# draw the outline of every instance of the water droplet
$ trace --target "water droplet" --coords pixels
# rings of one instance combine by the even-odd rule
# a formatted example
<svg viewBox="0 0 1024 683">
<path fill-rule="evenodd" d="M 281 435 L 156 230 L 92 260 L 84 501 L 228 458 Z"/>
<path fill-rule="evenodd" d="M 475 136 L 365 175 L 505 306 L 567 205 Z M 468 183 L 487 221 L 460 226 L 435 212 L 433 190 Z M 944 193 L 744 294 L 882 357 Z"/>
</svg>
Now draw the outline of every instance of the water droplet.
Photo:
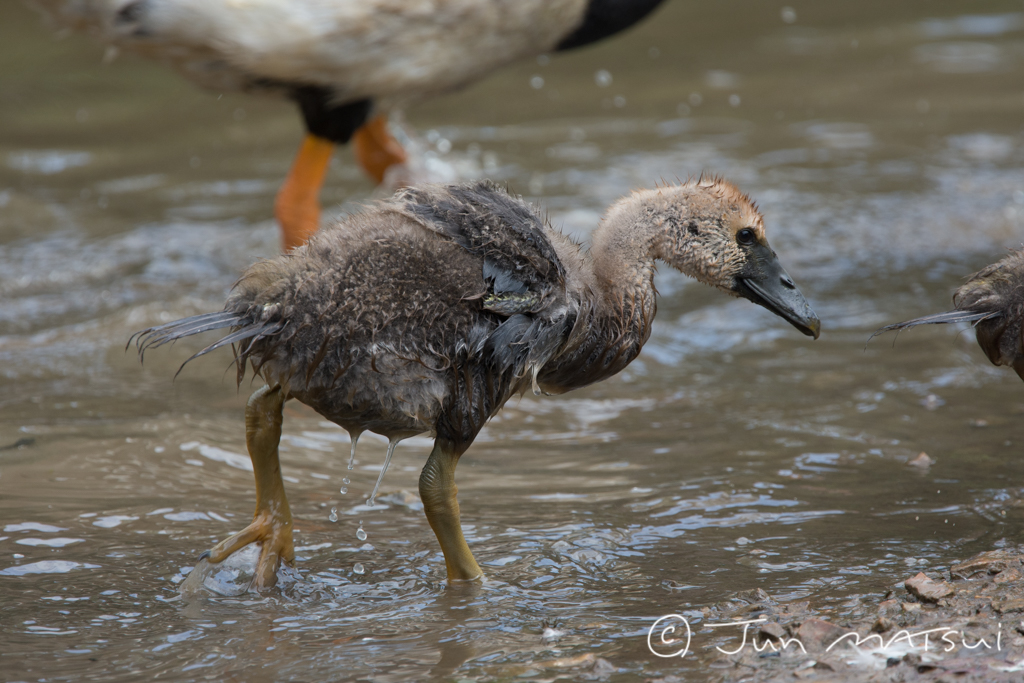
<svg viewBox="0 0 1024 683">
<path fill-rule="evenodd" d="M 330 513 L 328 517 L 329 521 L 333 522 L 337 522 L 339 518 L 337 508 L 332 506 Z"/>
<path fill-rule="evenodd" d="M 363 574 L 365 570 L 362 564 L 360 563 L 356 563 L 353 567 L 353 572 L 356 574 Z"/>
<path fill-rule="evenodd" d="M 348 477 L 344 477 L 346 478 L 343 478 L 343 484 L 347 485 L 351 483 L 349 478 Z"/>
<path fill-rule="evenodd" d="M 356 533 L 357 539 L 364 542 L 367 538 L 367 534 L 360 524 L 360 526 Z"/>
<path fill-rule="evenodd" d="M 348 490 L 347 486 L 342 486 L 341 488 L 340 486 L 339 492 L 342 494 L 347 494 L 347 490 Z"/>
</svg>

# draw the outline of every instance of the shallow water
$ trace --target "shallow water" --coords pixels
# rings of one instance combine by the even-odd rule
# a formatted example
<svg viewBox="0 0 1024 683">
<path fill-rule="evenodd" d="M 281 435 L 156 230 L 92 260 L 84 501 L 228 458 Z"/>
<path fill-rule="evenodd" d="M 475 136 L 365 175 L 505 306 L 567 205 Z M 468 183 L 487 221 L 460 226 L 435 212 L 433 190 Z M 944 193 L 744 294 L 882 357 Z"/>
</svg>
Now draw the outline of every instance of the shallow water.
<svg viewBox="0 0 1024 683">
<path fill-rule="evenodd" d="M 248 385 L 236 392 L 226 355 L 204 359 L 170 379 L 201 339 L 149 354 L 143 367 L 123 346 L 131 332 L 161 321 L 218 308 L 240 269 L 277 249 L 271 202 L 300 137 L 298 118 L 286 103 L 201 92 L 157 65 L 126 57 L 104 66 L 101 48 L 79 37 L 56 42 L 33 14 L 15 3 L 0 6 L 0 493 L 0 661 L 6 680 L 269 679 L 633 679 L 675 673 L 697 680 L 728 675 L 704 669 L 711 634 L 684 660 L 660 660 L 647 651 L 645 634 L 657 616 L 680 611 L 700 625 L 700 609 L 757 587 L 781 601 L 805 601 L 840 620 L 919 569 L 934 570 L 1024 532 L 1017 419 L 1024 413 L 1024 390 L 1013 373 L 990 366 L 967 330 L 932 328 L 865 341 L 882 324 L 945 308 L 961 278 L 1024 240 L 1024 89 L 1024 15 L 1014 2 L 949 2 L 768 4 L 746 0 L 701 5 L 675 0 L 634 32 L 596 48 L 508 69 L 472 89 L 410 109 L 405 118 L 422 143 L 421 162 L 436 174 L 479 173 L 506 182 L 546 206 L 554 223 L 585 240 L 605 206 L 631 189 L 708 170 L 729 177 L 760 202 L 773 246 L 824 322 L 821 340 L 811 342 L 771 314 L 661 270 L 658 321 L 641 358 L 614 380 L 563 397 L 514 401 L 487 427 L 458 469 L 466 536 L 489 577 L 481 586 L 445 588 L 443 557 L 412 493 L 430 442 L 417 438 L 399 445 L 376 507 L 365 508 L 387 445 L 367 434 L 349 472 L 347 435 L 298 404 L 286 409 L 283 465 L 297 529 L 297 569 L 270 595 L 179 597 L 179 586 L 201 551 L 245 525 L 254 499 L 241 418 Z M 344 150 L 333 164 L 323 200 L 337 213 L 374 196 Z M 937 462 L 924 472 L 905 464 L 923 450 Z"/>
</svg>

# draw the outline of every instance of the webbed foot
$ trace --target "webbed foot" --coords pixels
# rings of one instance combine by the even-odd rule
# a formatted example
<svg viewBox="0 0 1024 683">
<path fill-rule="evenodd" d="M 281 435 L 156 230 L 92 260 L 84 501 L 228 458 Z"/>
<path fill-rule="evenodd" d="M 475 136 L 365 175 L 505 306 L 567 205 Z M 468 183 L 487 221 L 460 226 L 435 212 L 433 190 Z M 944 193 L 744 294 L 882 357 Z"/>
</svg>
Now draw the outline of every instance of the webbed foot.
<svg viewBox="0 0 1024 683">
<path fill-rule="evenodd" d="M 294 562 L 293 523 L 281 476 L 278 450 L 283 416 L 284 393 L 280 386 L 263 386 L 250 397 L 246 409 L 246 441 L 255 477 L 257 503 L 253 521 L 244 529 L 221 542 L 199 557 L 217 565 L 251 543 L 260 542 L 261 549 L 252 584 L 256 590 L 263 591 L 273 587 L 277 579 L 277 570 L 282 560 L 290 565 Z"/>
<path fill-rule="evenodd" d="M 252 587 L 261 592 L 274 587 L 277 577 L 277 570 L 282 560 L 291 566 L 294 562 L 294 549 L 291 517 L 274 516 L 270 511 L 259 511 L 249 526 L 221 542 L 201 555 L 199 559 L 207 559 L 210 563 L 219 564 L 239 550 L 252 543 L 257 542 L 261 543 L 261 551 L 254 573 Z"/>
</svg>

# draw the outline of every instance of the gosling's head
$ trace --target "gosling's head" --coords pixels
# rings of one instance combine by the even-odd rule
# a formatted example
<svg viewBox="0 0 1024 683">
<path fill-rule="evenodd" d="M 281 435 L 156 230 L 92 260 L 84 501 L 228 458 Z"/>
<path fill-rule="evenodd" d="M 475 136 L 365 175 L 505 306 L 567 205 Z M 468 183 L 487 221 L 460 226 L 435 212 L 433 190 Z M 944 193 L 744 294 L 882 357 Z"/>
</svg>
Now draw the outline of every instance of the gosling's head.
<svg viewBox="0 0 1024 683">
<path fill-rule="evenodd" d="M 767 241 L 763 217 L 750 198 L 724 179 L 703 176 L 679 185 L 645 191 L 643 204 L 653 220 L 660 221 L 654 246 L 655 257 L 706 284 L 761 305 L 789 322 L 804 334 L 817 338 L 820 333 L 820 321 L 783 267 Z"/>
</svg>

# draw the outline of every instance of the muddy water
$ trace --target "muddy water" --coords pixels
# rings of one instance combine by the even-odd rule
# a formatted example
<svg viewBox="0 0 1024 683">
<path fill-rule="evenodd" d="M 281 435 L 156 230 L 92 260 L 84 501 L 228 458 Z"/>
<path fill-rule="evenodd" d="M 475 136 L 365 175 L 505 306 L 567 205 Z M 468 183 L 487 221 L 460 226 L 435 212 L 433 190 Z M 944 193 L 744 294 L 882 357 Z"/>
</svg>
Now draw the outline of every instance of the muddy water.
<svg viewBox="0 0 1024 683">
<path fill-rule="evenodd" d="M 414 439 L 399 446 L 377 507 L 364 508 L 387 445 L 366 437 L 349 472 L 346 434 L 298 404 L 287 408 L 282 464 L 297 525 L 297 570 L 272 594 L 179 596 L 179 585 L 202 550 L 246 524 L 253 498 L 241 414 L 249 387 L 236 391 L 226 355 L 204 359 L 171 381 L 175 369 L 203 340 L 150 354 L 144 367 L 122 349 L 131 332 L 160 321 L 218 308 L 240 268 L 277 250 L 272 198 L 301 134 L 288 104 L 200 92 L 161 67 L 126 57 L 104 66 L 102 49 L 82 38 L 55 41 L 32 13 L 13 3 L 0 8 L 0 556 L 0 663 L 6 680 L 270 679 L 479 680 L 720 676 L 705 666 L 715 635 L 704 631 L 683 661 L 654 658 L 643 637 L 656 616 L 680 611 L 700 626 L 700 609 L 757 587 L 781 601 L 804 601 L 839 621 L 918 569 L 934 570 L 1024 534 L 1021 504 L 1024 389 L 1015 375 L 989 366 L 968 331 L 930 328 L 865 343 L 870 332 L 885 323 L 943 308 L 961 278 L 1024 240 L 1024 13 L 1013 2 L 766 3 L 749 0 L 701 4 L 676 0 L 636 31 L 599 47 L 509 69 L 470 90 L 411 109 L 405 119 L 420 138 L 419 161 L 435 175 L 481 174 L 507 182 L 549 208 L 552 221 L 585 240 L 604 206 L 633 188 L 709 170 L 728 176 L 759 200 L 776 250 L 823 320 L 823 338 L 813 343 L 764 310 L 705 289 L 663 268 L 658 322 L 641 358 L 614 380 L 564 397 L 515 401 L 488 426 L 458 469 L 464 526 L 489 579 L 480 586 L 445 589 L 442 557 L 412 493 L 429 443 Z M 333 164 L 324 199 L 336 213 L 373 195 L 345 151 Z M 937 462 L 925 472 L 905 464 L 922 450 Z"/>
</svg>

